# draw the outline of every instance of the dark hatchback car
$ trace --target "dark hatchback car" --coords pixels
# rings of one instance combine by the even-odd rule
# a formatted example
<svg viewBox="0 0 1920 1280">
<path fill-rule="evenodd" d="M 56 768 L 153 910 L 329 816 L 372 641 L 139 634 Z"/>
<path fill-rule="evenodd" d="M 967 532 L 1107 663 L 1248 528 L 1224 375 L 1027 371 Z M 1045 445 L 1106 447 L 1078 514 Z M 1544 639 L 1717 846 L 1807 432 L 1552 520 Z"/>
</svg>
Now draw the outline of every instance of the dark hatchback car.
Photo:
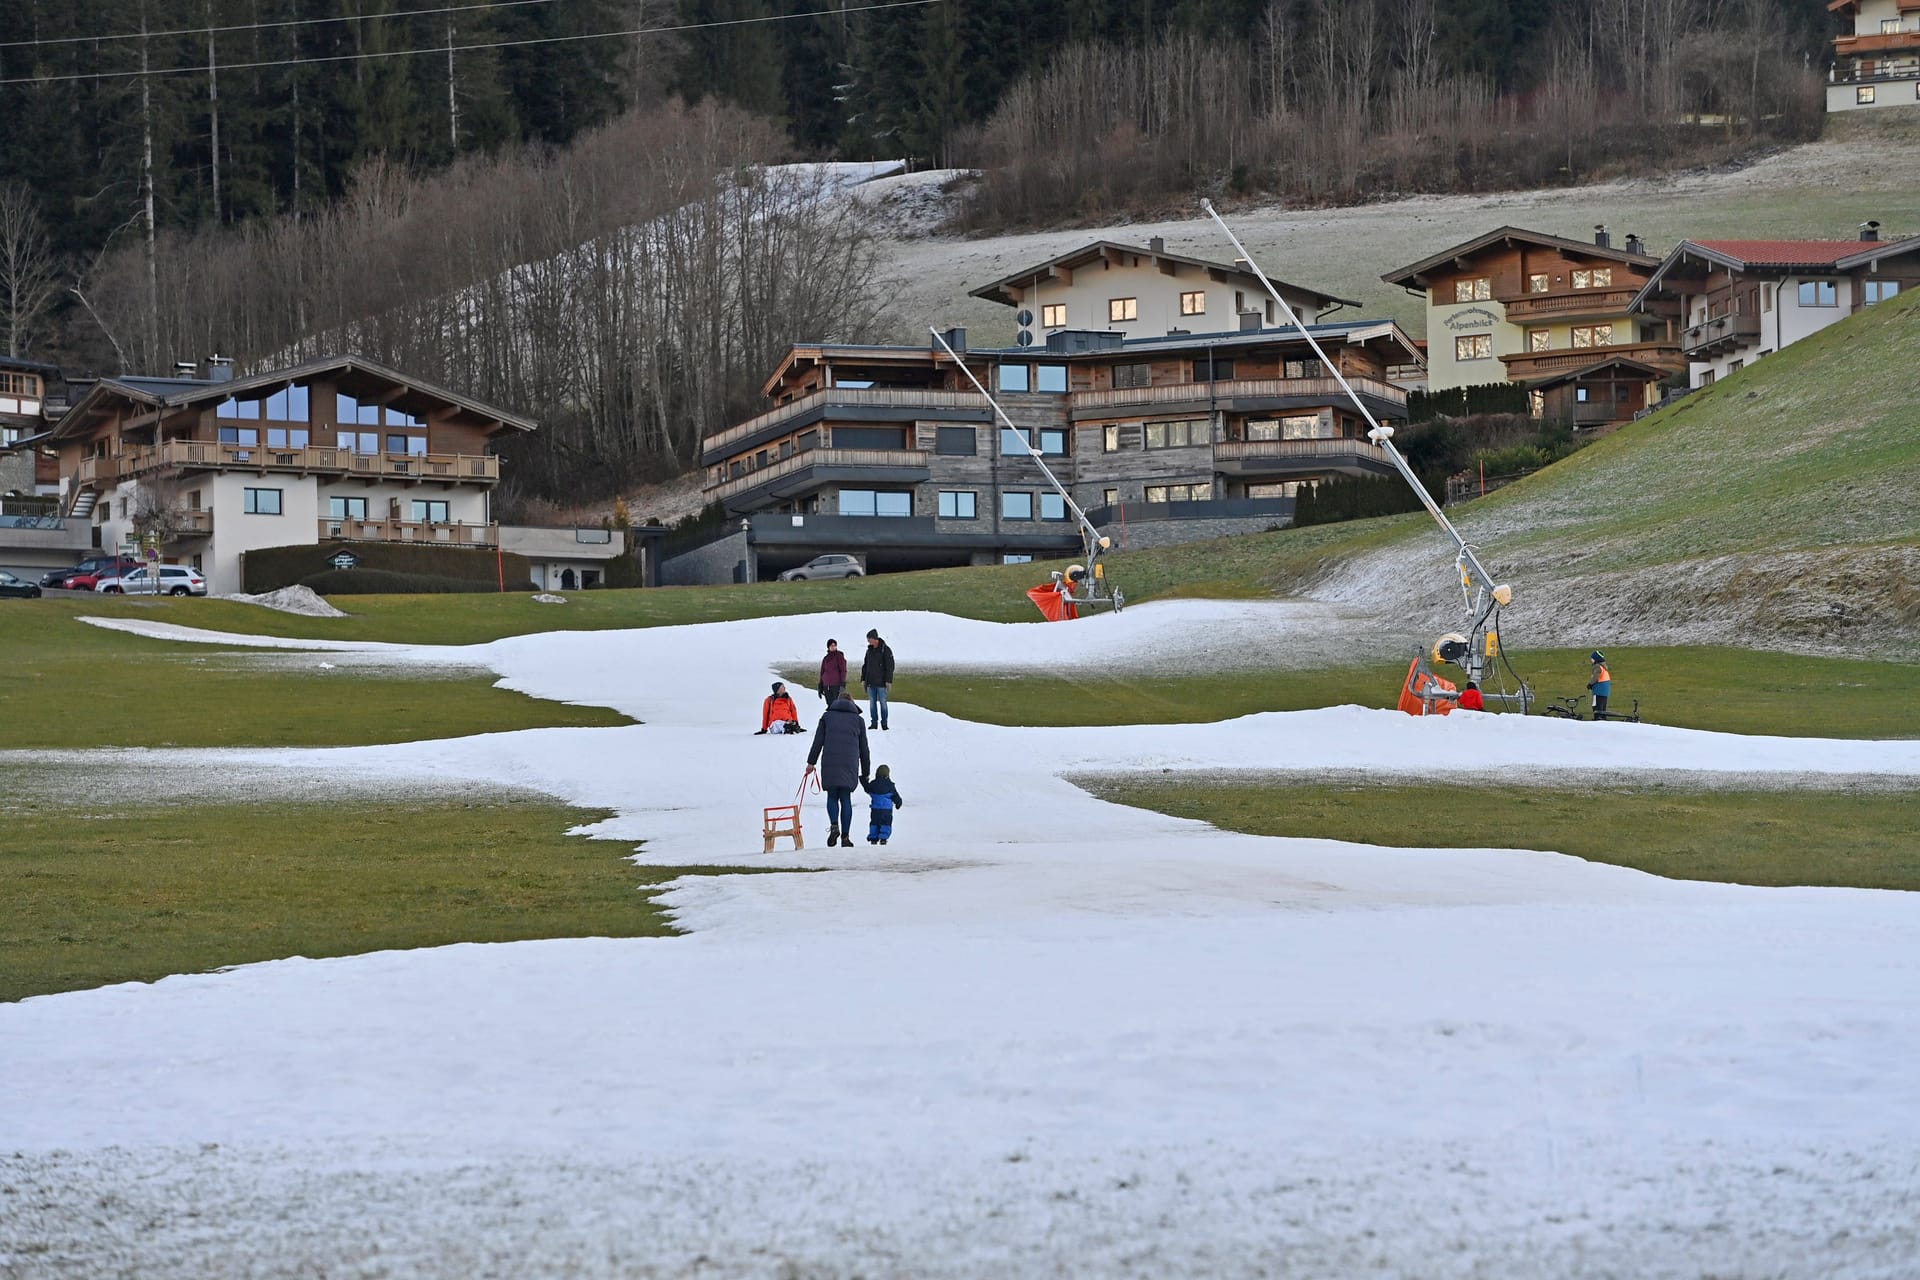
<svg viewBox="0 0 1920 1280">
<path fill-rule="evenodd" d="M 40 598 L 42 594 L 41 586 L 20 579 L 0 569 L 0 597 Z"/>
</svg>

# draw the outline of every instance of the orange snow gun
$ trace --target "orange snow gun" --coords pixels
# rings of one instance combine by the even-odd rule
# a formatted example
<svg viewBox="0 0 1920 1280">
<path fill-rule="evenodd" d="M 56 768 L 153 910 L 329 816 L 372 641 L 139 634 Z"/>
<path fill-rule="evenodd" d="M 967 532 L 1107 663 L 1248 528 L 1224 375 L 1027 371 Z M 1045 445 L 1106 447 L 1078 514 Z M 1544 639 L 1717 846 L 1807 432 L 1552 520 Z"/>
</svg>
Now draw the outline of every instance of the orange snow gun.
<svg viewBox="0 0 1920 1280">
<path fill-rule="evenodd" d="M 1399 709 L 1413 716 L 1448 715 L 1457 703 L 1457 686 L 1433 673 L 1427 666 L 1424 655 L 1416 655 L 1410 663 L 1398 703 Z"/>
</svg>

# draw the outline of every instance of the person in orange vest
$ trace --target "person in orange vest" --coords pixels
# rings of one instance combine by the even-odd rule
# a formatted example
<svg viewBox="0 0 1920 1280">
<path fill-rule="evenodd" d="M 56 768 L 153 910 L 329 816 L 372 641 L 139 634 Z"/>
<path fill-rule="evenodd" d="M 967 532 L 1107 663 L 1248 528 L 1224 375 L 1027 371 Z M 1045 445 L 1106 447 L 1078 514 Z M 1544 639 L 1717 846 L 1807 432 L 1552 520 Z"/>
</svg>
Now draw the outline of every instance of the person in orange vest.
<svg viewBox="0 0 1920 1280">
<path fill-rule="evenodd" d="M 777 734 L 794 734 L 804 732 L 797 717 L 797 710 L 791 696 L 786 693 L 783 681 L 775 681 L 772 685 L 772 692 L 763 702 L 763 715 L 762 726 L 755 736 L 766 734 L 770 732 Z"/>
<path fill-rule="evenodd" d="M 1477 711 L 1484 711 L 1484 702 L 1480 689 L 1476 682 L 1469 680 L 1458 700 L 1458 708 Z"/>
<path fill-rule="evenodd" d="M 1591 678 L 1586 687 L 1592 692 L 1594 700 L 1594 714 L 1596 719 L 1606 714 L 1611 690 L 1611 677 L 1604 655 L 1601 651 L 1595 650 L 1590 655 L 1590 661 L 1592 665 Z"/>
</svg>

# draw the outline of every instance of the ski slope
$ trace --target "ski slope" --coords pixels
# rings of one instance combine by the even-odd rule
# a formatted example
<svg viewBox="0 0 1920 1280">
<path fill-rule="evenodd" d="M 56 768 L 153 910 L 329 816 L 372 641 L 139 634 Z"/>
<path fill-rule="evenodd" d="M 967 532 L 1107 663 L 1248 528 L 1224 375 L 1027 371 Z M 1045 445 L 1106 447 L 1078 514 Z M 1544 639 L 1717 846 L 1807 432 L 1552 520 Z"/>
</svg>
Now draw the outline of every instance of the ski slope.
<svg viewBox="0 0 1920 1280">
<path fill-rule="evenodd" d="M 1312 606 L 1191 601 L 1151 605 L 1068 626 L 986 624 L 930 614 L 796 617 L 632 632 L 550 633 L 465 649 L 368 649 L 378 661 L 482 662 L 528 694 L 618 707 L 643 723 L 357 749 L 131 753 L 272 788 L 280 777 L 493 781 L 615 811 L 592 834 L 633 844 L 644 863 L 826 867 L 823 873 L 683 878 L 666 893 L 684 938 L 555 940 L 280 962 L 0 1005 L 0 1275 L 627 1276 L 1907 1275 L 1920 1248 L 1912 1208 L 1920 1194 L 1920 898 L 1895 893 L 1686 884 L 1540 851 L 1396 849 L 1243 836 L 1091 799 L 1064 774 L 1284 768 L 1415 774 L 1464 761 L 1460 785 L 1498 785 L 1509 770 L 1920 776 L 1920 742 L 1837 742 L 1457 714 L 1429 721 L 1352 706 L 1199 725 L 1040 730 L 968 724 L 912 706 L 915 669 L 1210 668 L 1236 646 L 1283 643 L 1325 621 Z M 791 798 L 808 740 L 750 737 L 771 668 L 815 660 L 830 635 L 852 650 L 877 625 L 900 658 L 892 730 L 871 737 L 908 799 L 888 848 L 823 849 L 824 809 L 811 799 L 805 853 L 760 854 L 759 808 Z"/>
</svg>

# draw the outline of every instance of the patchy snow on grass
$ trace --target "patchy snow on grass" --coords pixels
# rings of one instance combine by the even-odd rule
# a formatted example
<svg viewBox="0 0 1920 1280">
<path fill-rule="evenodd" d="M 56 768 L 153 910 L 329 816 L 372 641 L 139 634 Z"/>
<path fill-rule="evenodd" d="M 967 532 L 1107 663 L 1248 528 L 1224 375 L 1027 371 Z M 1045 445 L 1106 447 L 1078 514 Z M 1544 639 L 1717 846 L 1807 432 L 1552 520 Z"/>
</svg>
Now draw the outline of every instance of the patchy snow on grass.
<svg viewBox="0 0 1920 1280">
<path fill-rule="evenodd" d="M 337 618 L 349 616 L 332 605 L 308 587 L 297 584 L 261 594 L 231 593 L 218 598 L 259 605 L 280 611 L 308 616 Z"/>
<path fill-rule="evenodd" d="M 1246 836 L 1094 800 L 1062 775 L 1318 769 L 1377 776 L 1450 768 L 1460 786 L 1498 786 L 1507 772 L 1920 777 L 1920 742 L 1838 742 L 1474 715 L 1425 720 L 1350 706 L 1201 725 L 1026 729 L 963 723 L 912 705 L 915 669 L 1205 664 L 1196 636 L 1281 637 L 1315 617 L 1276 606 L 1186 601 L 1060 626 L 986 624 L 924 613 L 787 617 L 688 627 L 521 636 L 458 652 L 534 696 L 614 706 L 646 723 L 353 749 L 148 753 L 271 793 L 281 780 L 350 775 L 511 786 L 614 811 L 589 834 L 631 845 L 647 864 L 822 868 L 817 874 L 688 876 L 663 895 L 687 937 L 566 939 L 271 963 L 0 1005 L 0 1183 L 22 1190 L 0 1215 L 0 1266 L 19 1274 L 772 1275 L 1899 1275 L 1915 1255 L 1920 1159 L 1920 899 L 1908 894 L 1682 883 L 1541 851 L 1408 849 Z M 760 854 L 760 807 L 792 799 L 809 740 L 750 736 L 769 673 L 877 625 L 899 656 L 891 730 L 870 735 L 906 799 L 889 846 L 824 849 L 821 802 L 807 798 L 807 850 Z"/>
</svg>

